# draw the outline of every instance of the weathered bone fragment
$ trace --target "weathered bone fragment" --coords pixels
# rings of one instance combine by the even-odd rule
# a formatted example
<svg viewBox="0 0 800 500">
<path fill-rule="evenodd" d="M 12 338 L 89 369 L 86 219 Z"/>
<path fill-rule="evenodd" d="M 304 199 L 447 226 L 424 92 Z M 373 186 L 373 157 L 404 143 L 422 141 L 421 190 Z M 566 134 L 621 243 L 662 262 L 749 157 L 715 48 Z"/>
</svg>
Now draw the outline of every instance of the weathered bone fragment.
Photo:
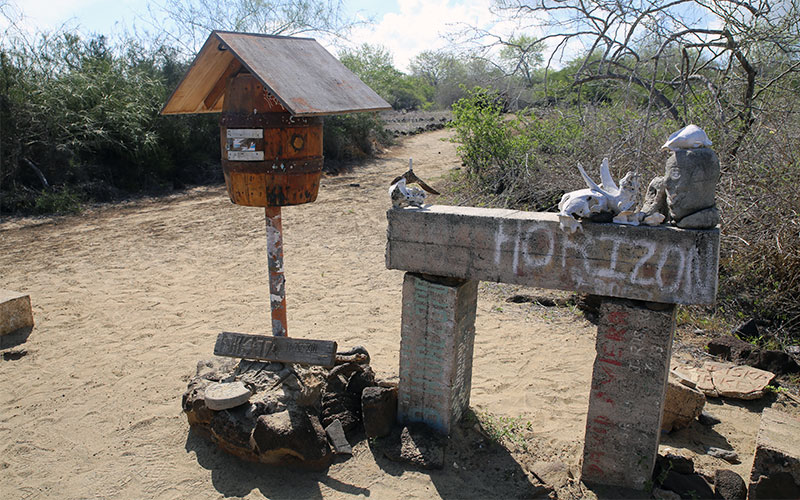
<svg viewBox="0 0 800 500">
<path fill-rule="evenodd" d="M 640 224 L 640 213 L 632 210 L 626 210 L 613 217 L 612 222 L 619 224 L 631 225 L 635 226 Z"/>
<path fill-rule="evenodd" d="M 413 169 L 413 158 L 409 158 L 409 166 L 408 171 L 394 179 L 391 184 L 395 184 L 402 179 L 406 180 L 406 184 L 412 184 L 416 183 L 426 192 L 437 195 L 441 194 L 438 191 L 431 187 L 421 179 L 414 174 Z"/>
<path fill-rule="evenodd" d="M 625 212 L 629 212 L 635 207 L 640 182 L 638 173 L 629 172 L 622 178 L 618 187 L 611 176 L 607 158 L 604 158 L 601 167 L 601 185 L 596 184 L 588 175 L 579 162 L 578 168 L 588 188 L 567 193 L 563 196 L 559 204 L 559 219 L 562 230 L 568 230 L 574 233 L 580 226 L 579 219 L 600 220 L 610 220 Z M 639 224 L 635 214 L 627 214 L 619 220 L 624 220 L 626 224 Z"/>
<path fill-rule="evenodd" d="M 667 141 L 661 148 L 673 151 L 684 149 L 704 148 L 712 145 L 711 141 L 703 130 L 694 124 L 691 124 L 670 135 Z"/>
<path fill-rule="evenodd" d="M 656 226 L 662 224 L 666 218 L 665 214 L 657 212 L 650 215 L 644 216 L 641 221 L 644 224 L 650 226 Z"/>
<path fill-rule="evenodd" d="M 650 183 L 645 194 L 643 205 L 640 211 L 642 222 L 647 225 L 659 225 L 667 218 L 668 212 L 666 197 L 665 176 L 660 176 L 654 178 Z"/>
<path fill-rule="evenodd" d="M 419 207 L 423 205 L 426 195 L 424 191 L 438 195 L 440 193 L 431 187 L 421 179 L 416 176 L 413 171 L 413 159 L 409 158 L 409 170 L 393 180 L 389 189 L 390 197 L 392 201 L 393 207 L 414 206 Z M 409 186 L 407 184 L 417 183 L 423 189 Z"/>
</svg>

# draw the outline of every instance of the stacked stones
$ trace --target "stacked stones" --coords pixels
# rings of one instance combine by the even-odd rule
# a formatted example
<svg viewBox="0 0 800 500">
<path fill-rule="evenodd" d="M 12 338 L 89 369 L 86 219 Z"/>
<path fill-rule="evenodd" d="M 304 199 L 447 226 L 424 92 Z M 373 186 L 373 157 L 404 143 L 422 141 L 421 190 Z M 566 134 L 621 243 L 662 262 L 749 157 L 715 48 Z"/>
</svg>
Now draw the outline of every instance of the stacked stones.
<svg viewBox="0 0 800 500">
<path fill-rule="evenodd" d="M 318 366 L 252 361 L 215 357 L 198 363 L 197 371 L 183 396 L 182 405 L 191 426 L 225 451 L 247 460 L 277 465 L 296 465 L 311 469 L 323 469 L 329 465 L 336 452 L 351 452 L 343 434 L 356 428 L 362 421 L 362 393 L 369 393 L 364 413 L 380 431 L 388 426 L 380 421 L 379 414 L 388 405 L 375 403 L 387 399 L 390 410 L 389 431 L 395 416 L 391 396 L 396 396 L 396 388 L 378 386 L 372 369 L 366 363 L 346 362 L 329 370 Z M 334 450 L 328 443 L 330 437 Z"/>
<path fill-rule="evenodd" d="M 666 163 L 665 174 L 652 180 L 648 187 L 641 212 L 647 217 L 659 213 L 680 228 L 689 229 L 707 229 L 715 227 L 719 222 L 719 212 L 716 206 L 715 195 L 716 185 L 720 176 L 720 165 L 716 153 L 708 147 L 711 143 L 704 131 L 695 125 L 690 125 L 673 134 L 662 148 L 673 151 Z"/>
</svg>

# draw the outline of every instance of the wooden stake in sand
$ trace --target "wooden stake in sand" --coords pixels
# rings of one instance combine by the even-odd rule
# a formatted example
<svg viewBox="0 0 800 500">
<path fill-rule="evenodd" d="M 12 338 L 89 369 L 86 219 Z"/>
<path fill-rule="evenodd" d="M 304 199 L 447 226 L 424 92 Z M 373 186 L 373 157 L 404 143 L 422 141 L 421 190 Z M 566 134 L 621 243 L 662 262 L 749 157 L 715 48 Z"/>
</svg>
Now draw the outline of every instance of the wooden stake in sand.
<svg viewBox="0 0 800 500">
<path fill-rule="evenodd" d="M 283 244 L 281 214 L 281 208 L 268 206 L 265 211 L 269 276 L 270 296 L 270 304 L 272 331 L 274 336 L 288 336 L 285 293 L 285 280 L 283 266 Z"/>
</svg>

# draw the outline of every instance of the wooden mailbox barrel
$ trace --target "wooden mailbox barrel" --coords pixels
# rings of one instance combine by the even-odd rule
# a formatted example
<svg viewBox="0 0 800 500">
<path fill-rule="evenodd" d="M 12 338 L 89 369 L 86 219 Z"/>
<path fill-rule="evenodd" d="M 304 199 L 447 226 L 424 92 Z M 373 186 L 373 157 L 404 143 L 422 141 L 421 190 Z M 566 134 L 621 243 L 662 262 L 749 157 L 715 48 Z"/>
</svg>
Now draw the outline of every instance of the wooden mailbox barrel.
<svg viewBox="0 0 800 500">
<path fill-rule="evenodd" d="M 223 170 L 228 193 L 232 202 L 239 205 L 265 207 L 275 207 L 304 204 L 315 201 L 318 193 L 323 163 L 322 142 L 322 117 L 296 117 L 287 112 L 277 99 L 267 92 L 259 81 L 249 73 L 242 73 L 230 78 L 225 91 L 222 115 L 220 122 Z"/>
</svg>

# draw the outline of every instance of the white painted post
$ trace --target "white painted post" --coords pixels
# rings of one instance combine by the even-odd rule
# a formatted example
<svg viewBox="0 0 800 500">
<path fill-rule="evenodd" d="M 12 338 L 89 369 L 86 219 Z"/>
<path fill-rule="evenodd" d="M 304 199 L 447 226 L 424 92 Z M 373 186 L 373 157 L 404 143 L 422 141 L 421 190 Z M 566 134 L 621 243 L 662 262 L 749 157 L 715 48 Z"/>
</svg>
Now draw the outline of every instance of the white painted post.
<svg viewBox="0 0 800 500">
<path fill-rule="evenodd" d="M 267 206 L 265 210 L 269 278 L 270 298 L 270 312 L 273 336 L 288 336 L 285 290 L 285 281 L 283 265 L 283 241 L 281 215 L 281 208 Z"/>
</svg>

